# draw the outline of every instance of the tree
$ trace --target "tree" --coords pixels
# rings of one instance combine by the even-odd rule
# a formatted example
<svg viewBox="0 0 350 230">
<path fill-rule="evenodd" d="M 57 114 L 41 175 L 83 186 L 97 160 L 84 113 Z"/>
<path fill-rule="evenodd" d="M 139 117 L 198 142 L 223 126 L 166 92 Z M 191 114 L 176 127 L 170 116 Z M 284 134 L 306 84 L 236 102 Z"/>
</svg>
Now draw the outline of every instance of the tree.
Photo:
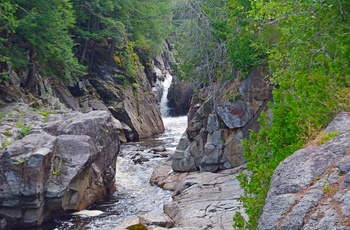
<svg viewBox="0 0 350 230">
<path fill-rule="evenodd" d="M 40 64 L 40 73 L 46 75 L 50 75 L 54 74 L 58 76 L 68 78 L 82 73 L 82 66 L 79 65 L 72 51 L 74 44 L 70 36 L 69 31 L 74 25 L 75 22 L 71 3 L 67 0 L 32 0 L 28 1 L 20 0 L 12 1 L 12 5 L 18 5 L 17 11 L 14 14 L 18 20 L 18 26 L 15 33 L 11 38 L 11 48 L 14 52 L 10 58 L 11 62 L 14 64 L 14 68 L 23 68 L 26 62 L 29 70 L 24 87 L 29 90 L 33 86 L 34 74 L 38 72 Z M 29 60 L 26 58 L 28 54 Z"/>
<path fill-rule="evenodd" d="M 218 77 L 229 74 L 232 68 L 227 60 L 226 37 L 225 33 L 226 27 L 226 15 L 224 9 L 226 2 L 225 0 L 218 1 L 186 0 L 179 0 L 174 2 L 175 14 L 175 21 L 177 28 L 177 39 L 176 48 L 179 54 L 177 57 L 179 64 L 179 72 L 181 76 L 193 81 L 208 83 L 214 81 Z M 229 70 L 226 72 L 222 70 Z"/>
<path fill-rule="evenodd" d="M 17 21 L 14 15 L 17 9 L 17 6 L 13 4 L 12 5 L 10 1 L 4 1 L 0 3 L 0 26 L 1 30 L 0 34 L 0 80 L 2 79 L 1 78 L 5 78 L 9 75 L 6 71 L 7 66 L 6 63 L 9 59 L 9 54 L 10 52 L 8 48 L 7 50 L 8 39 L 15 31 L 15 30 L 17 26 Z"/>
<path fill-rule="evenodd" d="M 263 208 L 273 172 L 279 163 L 317 135 L 331 120 L 340 111 L 350 109 L 349 97 L 350 89 L 350 55 L 349 19 L 345 12 L 350 12 L 350 2 L 345 0 L 317 1 L 251 1 L 252 7 L 248 16 L 263 30 L 270 31 L 272 28 L 276 35 L 275 42 L 272 47 L 268 47 L 267 52 L 269 53 L 268 62 L 271 73 L 271 81 L 276 86 L 273 91 L 273 102 L 268 105 L 273 116 L 269 117 L 264 113 L 260 119 L 261 129 L 258 133 L 251 132 L 251 142 L 245 141 L 246 148 L 245 153 L 249 175 L 243 173 L 238 177 L 245 192 L 241 199 L 246 212 L 249 216 L 249 222 L 248 229 L 256 229 Z M 236 227 L 243 227 L 242 219 L 238 213 L 235 217 Z M 260 46 L 264 44 L 256 44 Z"/>
</svg>

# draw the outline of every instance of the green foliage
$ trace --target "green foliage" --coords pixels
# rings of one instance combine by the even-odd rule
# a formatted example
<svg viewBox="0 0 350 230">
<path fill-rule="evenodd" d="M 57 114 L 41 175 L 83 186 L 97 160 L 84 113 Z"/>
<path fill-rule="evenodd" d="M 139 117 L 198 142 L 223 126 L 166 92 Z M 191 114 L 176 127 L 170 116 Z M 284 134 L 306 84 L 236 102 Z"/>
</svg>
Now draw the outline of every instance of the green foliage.
<svg viewBox="0 0 350 230">
<path fill-rule="evenodd" d="M 317 145 L 321 145 L 331 140 L 336 137 L 339 133 L 340 132 L 326 132 L 322 131 L 317 137 L 316 139 L 317 141 Z"/>
<path fill-rule="evenodd" d="M 233 225 L 234 229 L 238 230 L 245 229 L 250 229 L 250 226 L 248 222 L 247 222 L 239 211 L 241 209 L 239 209 L 235 214 L 233 218 L 234 223 Z"/>
<path fill-rule="evenodd" d="M 91 0 L 82 2 L 78 0 L 74 1 L 74 8 L 76 12 L 78 28 L 75 31 L 79 39 L 87 41 L 99 41 L 106 40 L 112 46 L 117 46 L 122 47 L 126 45 L 131 41 L 135 44 L 135 50 L 142 61 L 146 62 L 158 55 L 163 45 L 164 40 L 169 34 L 171 16 L 170 5 L 168 1 L 162 0 L 109 0 L 105 1 L 99 0 Z M 82 54 L 82 58 L 84 58 L 86 47 Z"/>
<path fill-rule="evenodd" d="M 126 228 L 129 230 L 147 230 L 147 228 L 142 224 L 137 224 L 135 225 L 133 225 Z"/>
<path fill-rule="evenodd" d="M 23 159 L 16 161 L 12 162 L 13 165 L 23 165 L 25 163 L 25 159 Z"/>
<path fill-rule="evenodd" d="M 9 131 L 11 130 L 5 130 L 4 134 L 6 137 L 10 137 L 13 136 L 11 132 Z"/>
<path fill-rule="evenodd" d="M 171 31 L 171 24 L 172 14 L 169 1 L 165 0 L 132 0 L 126 1 L 122 0 L 118 0 L 118 11 L 120 12 L 122 21 L 127 27 L 130 34 L 130 38 L 135 44 L 135 50 L 143 63 L 147 63 L 150 60 L 158 55 L 162 48 L 165 40 Z"/>
<path fill-rule="evenodd" d="M 50 112 L 44 111 L 39 111 L 41 112 L 37 112 L 44 117 L 44 121 L 47 122 L 48 122 L 48 118 L 50 114 Z"/>
<path fill-rule="evenodd" d="M 115 75 L 115 79 L 116 78 L 118 82 L 120 82 L 121 85 L 125 85 L 126 81 L 127 80 L 125 76 L 120 74 L 116 74 L 118 75 Z"/>
<path fill-rule="evenodd" d="M 60 175 L 63 162 L 61 158 L 58 162 L 58 164 L 56 168 L 53 168 L 51 175 L 52 174 L 54 176 L 58 176 Z M 55 164 L 54 165 L 55 167 Z"/>
<path fill-rule="evenodd" d="M 138 56 L 137 55 L 134 51 L 134 43 L 132 42 L 131 41 L 128 45 L 124 46 L 119 50 L 118 50 L 121 61 L 121 66 L 125 73 L 128 79 L 132 81 L 131 79 L 136 79 L 138 74 L 138 69 L 141 68 L 141 67 Z"/>
<path fill-rule="evenodd" d="M 227 51 L 226 42 L 228 31 L 227 14 L 225 10 L 226 0 L 210 0 L 206 1 L 202 0 L 198 1 L 184 0 L 175 2 L 175 22 L 177 39 L 175 48 L 178 52 L 176 58 L 178 63 L 177 72 L 180 77 L 189 81 L 201 82 L 205 84 L 212 83 L 217 78 L 224 76 L 232 76 L 232 68 L 231 64 L 227 59 Z"/>
<path fill-rule="evenodd" d="M 75 0 L 5 0 L 0 3 L 0 25 L 1 29 L 0 46 L 0 81 L 6 80 L 9 76 L 7 71 L 5 62 L 10 62 L 14 71 L 28 73 L 24 88 L 29 89 L 33 88 L 35 74 L 50 76 L 57 76 L 63 79 L 68 79 L 86 74 L 84 64 L 90 72 L 95 61 L 95 51 L 101 47 L 108 50 L 107 54 L 113 55 L 115 49 L 122 50 L 124 57 L 125 70 L 127 75 L 134 76 L 139 66 L 134 64 L 134 59 L 146 63 L 160 53 L 165 41 L 171 30 L 170 23 L 172 16 L 169 0 L 131 0 L 127 1 L 121 0 L 89 0 L 85 1 Z M 130 52 L 129 45 L 133 44 Z M 80 43 L 77 46 L 74 42 Z M 79 61 L 75 56 L 79 56 Z"/>
<path fill-rule="evenodd" d="M 19 131 L 20 137 L 21 138 L 22 138 L 28 135 L 31 129 L 31 127 L 32 126 L 28 125 L 25 124 L 21 126 Z"/>
<path fill-rule="evenodd" d="M 2 149 L 6 148 L 6 147 L 14 141 L 7 139 L 6 139 L 2 142 Z"/>
<path fill-rule="evenodd" d="M 272 47 L 267 47 L 269 58 L 268 63 L 272 76 L 271 80 L 276 86 L 273 91 L 273 101 L 269 105 L 272 116 L 263 113 L 260 119 L 261 130 L 257 133 L 252 132 L 250 141 L 245 140 L 244 144 L 249 174 L 241 173 L 238 177 L 245 192 L 241 199 L 246 212 L 249 216 L 249 229 L 256 229 L 270 184 L 270 180 L 275 169 L 279 163 L 309 141 L 314 139 L 317 133 L 326 126 L 339 111 L 350 109 L 348 99 L 350 83 L 349 79 L 350 69 L 350 61 L 349 57 L 350 49 L 349 24 L 345 12 L 350 11 L 350 2 L 346 1 L 268 1 L 259 0 L 252 3 L 252 8 L 249 12 L 249 16 L 261 30 L 274 31 L 276 35 L 268 39 L 275 41 Z M 265 46 L 263 42 L 254 46 Z M 239 222 L 238 217 L 234 220 Z"/>
<path fill-rule="evenodd" d="M 20 6 L 15 14 L 18 19 L 18 25 L 15 39 L 19 42 L 14 44 L 15 49 L 16 49 L 23 54 L 18 56 L 26 55 L 31 48 L 35 55 L 33 58 L 40 63 L 40 69 L 42 73 L 46 75 L 55 74 L 64 78 L 69 78 L 69 77 L 81 74 L 83 69 L 78 63 L 73 54 L 72 49 L 74 45 L 73 41 L 70 36 L 69 31 L 74 25 L 75 21 L 71 2 L 67 0 L 49 0 L 51 1 L 37 0 L 26 1 L 20 0 L 13 1 Z M 15 58 L 17 57 L 12 57 L 11 61 L 16 64 Z M 27 65 L 37 65 L 31 62 Z M 22 67 L 14 65 L 15 68 Z"/>
<path fill-rule="evenodd" d="M 8 41 L 9 36 L 14 32 L 16 27 L 17 27 L 17 21 L 14 15 L 17 9 L 17 6 L 13 4 L 8 0 L 9 1 L 2 1 L 0 4 L 0 26 L 1 30 L 0 37 L 0 63 L 5 62 L 9 60 L 8 53 L 7 54 L 8 49 L 6 49 L 5 45 Z M 1 79 L 2 78 L 7 78 L 8 74 L 1 71 L 0 72 L 0 81 Z"/>
<path fill-rule="evenodd" d="M 136 83 L 132 83 L 133 90 L 137 92 L 139 88 L 139 85 Z"/>
</svg>

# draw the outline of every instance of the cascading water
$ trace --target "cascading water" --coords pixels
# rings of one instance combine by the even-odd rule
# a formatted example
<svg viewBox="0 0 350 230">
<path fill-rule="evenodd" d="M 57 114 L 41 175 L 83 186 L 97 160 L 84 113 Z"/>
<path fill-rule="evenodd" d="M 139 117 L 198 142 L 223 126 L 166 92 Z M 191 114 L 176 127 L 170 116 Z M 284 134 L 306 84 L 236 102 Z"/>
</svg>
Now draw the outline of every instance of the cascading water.
<svg viewBox="0 0 350 230">
<path fill-rule="evenodd" d="M 123 220 L 143 214 L 147 212 L 162 212 L 163 204 L 171 201 L 171 192 L 162 190 L 158 187 L 150 185 L 149 181 L 154 168 L 166 160 L 162 155 L 151 150 L 162 145 L 166 148 L 165 156 L 173 153 L 181 136 L 187 125 L 187 117 L 168 117 L 169 109 L 167 105 L 167 97 L 172 78 L 171 74 L 167 74 L 163 86 L 164 90 L 160 106 L 160 108 L 165 128 L 165 133 L 152 138 L 148 138 L 136 143 L 129 143 L 122 145 L 117 161 L 116 178 L 116 191 L 112 196 L 93 205 L 85 215 L 67 215 L 61 218 L 55 220 L 37 229 L 44 230 L 49 229 L 62 230 L 70 229 L 74 230 L 93 229 L 110 230 L 117 226 Z M 88 215 L 96 213 L 100 215 L 94 216 Z M 95 213 L 90 211 L 95 209 Z"/>
<path fill-rule="evenodd" d="M 168 91 L 171 85 L 172 81 L 173 78 L 171 74 L 167 73 L 164 81 L 162 85 L 163 85 L 163 94 L 160 103 L 160 108 L 161 116 L 164 118 L 169 116 L 169 111 L 167 95 L 168 97 Z"/>
</svg>

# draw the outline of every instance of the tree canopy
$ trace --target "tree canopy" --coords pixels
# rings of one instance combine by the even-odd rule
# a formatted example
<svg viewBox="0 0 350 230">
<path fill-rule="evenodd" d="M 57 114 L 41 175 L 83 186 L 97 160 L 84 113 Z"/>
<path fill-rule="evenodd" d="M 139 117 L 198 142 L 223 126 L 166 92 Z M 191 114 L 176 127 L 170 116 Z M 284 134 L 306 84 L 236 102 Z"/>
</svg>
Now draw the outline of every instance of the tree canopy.
<svg viewBox="0 0 350 230">
<path fill-rule="evenodd" d="M 0 62 L 10 61 L 14 70 L 29 70 L 25 87 L 31 88 L 34 74 L 39 73 L 46 76 L 57 76 L 63 79 L 83 75 L 90 70 L 94 60 L 95 51 L 98 44 L 105 44 L 109 49 L 111 59 L 114 53 L 120 57 L 127 47 L 132 48 L 132 53 L 136 52 L 138 56 L 145 63 L 159 54 L 163 46 L 163 42 L 168 35 L 171 28 L 171 15 L 170 4 L 164 0 L 131 0 L 127 1 L 121 0 L 89 0 L 85 1 L 77 0 L 50 0 L 46 1 L 40 0 L 5 0 L 0 3 L 1 48 L 0 53 Z"/>
</svg>

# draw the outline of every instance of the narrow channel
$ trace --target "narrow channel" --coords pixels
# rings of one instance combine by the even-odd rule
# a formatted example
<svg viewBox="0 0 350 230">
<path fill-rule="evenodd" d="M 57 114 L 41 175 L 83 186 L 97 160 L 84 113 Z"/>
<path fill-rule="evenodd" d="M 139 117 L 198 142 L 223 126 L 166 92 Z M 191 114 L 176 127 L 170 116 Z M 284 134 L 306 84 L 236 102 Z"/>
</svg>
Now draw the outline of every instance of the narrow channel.
<svg viewBox="0 0 350 230">
<path fill-rule="evenodd" d="M 149 182 L 152 173 L 155 167 L 168 159 L 174 152 L 180 138 L 187 126 L 187 116 L 175 117 L 168 117 L 168 112 L 167 103 L 163 101 L 166 97 L 171 81 L 168 75 L 163 84 L 164 90 L 162 100 L 160 104 L 165 130 L 163 134 L 136 142 L 129 143 L 121 145 L 121 150 L 117 160 L 116 179 L 116 192 L 111 196 L 96 203 L 87 210 L 86 215 L 67 215 L 50 222 L 41 227 L 40 229 L 70 230 L 84 230 L 88 229 L 111 230 L 124 220 L 130 218 L 149 212 L 162 212 L 164 204 L 171 201 L 171 192 L 163 190 L 156 186 L 151 186 Z M 164 152 L 160 150 L 164 147 Z"/>
</svg>

